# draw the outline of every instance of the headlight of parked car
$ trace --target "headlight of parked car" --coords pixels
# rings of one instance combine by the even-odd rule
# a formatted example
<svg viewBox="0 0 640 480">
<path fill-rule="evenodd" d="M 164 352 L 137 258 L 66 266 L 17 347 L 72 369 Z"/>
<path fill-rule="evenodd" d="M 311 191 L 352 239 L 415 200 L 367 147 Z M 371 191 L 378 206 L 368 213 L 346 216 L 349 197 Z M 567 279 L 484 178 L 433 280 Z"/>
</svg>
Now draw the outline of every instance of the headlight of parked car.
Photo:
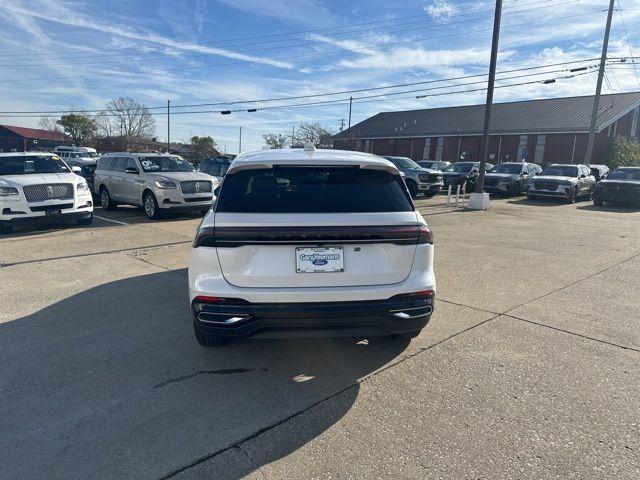
<svg viewBox="0 0 640 480">
<path fill-rule="evenodd" d="M 16 187 L 0 187 L 0 196 L 9 196 L 18 195 L 19 193 Z"/>
<path fill-rule="evenodd" d="M 88 185 L 86 181 L 83 181 L 77 184 L 77 191 L 80 192 L 89 191 L 89 189 Z"/>
<path fill-rule="evenodd" d="M 156 179 L 155 184 L 158 188 L 165 189 L 176 189 L 177 187 L 175 183 L 170 181 L 163 181 L 157 180 Z"/>
</svg>

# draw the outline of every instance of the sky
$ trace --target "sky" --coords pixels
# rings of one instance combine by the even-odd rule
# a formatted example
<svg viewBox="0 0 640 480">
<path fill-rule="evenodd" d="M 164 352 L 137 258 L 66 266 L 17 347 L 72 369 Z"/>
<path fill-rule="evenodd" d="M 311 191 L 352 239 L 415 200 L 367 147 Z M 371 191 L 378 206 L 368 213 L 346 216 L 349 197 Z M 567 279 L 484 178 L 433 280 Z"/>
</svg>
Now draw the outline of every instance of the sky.
<svg viewBox="0 0 640 480">
<path fill-rule="evenodd" d="M 261 0 L 1 0 L 0 9 L 0 111 L 28 112 L 74 109 L 99 110 L 112 98 L 127 96 L 150 107 L 155 114 L 157 139 L 165 141 L 167 133 L 166 105 L 239 102 L 231 105 L 173 109 L 177 111 L 202 111 L 206 113 L 174 114 L 171 118 L 171 141 L 186 141 L 194 135 L 211 135 L 223 152 L 238 153 L 239 130 L 242 126 L 242 151 L 261 149 L 264 133 L 290 134 L 292 127 L 304 121 L 317 121 L 336 132 L 349 121 L 348 96 L 353 95 L 352 125 L 379 112 L 483 103 L 487 92 L 482 90 L 486 77 L 457 80 L 449 79 L 488 72 L 494 3 L 488 0 L 457 1 L 453 0 Z M 495 102 L 527 99 L 594 94 L 597 75 L 594 67 L 600 54 L 608 4 L 606 0 L 504 0 Z M 638 56 L 638 73 L 629 62 L 609 64 L 602 93 L 640 91 L 640 0 L 616 0 L 609 50 L 609 57 Z M 38 114 L 0 116 L 2 124 L 38 127 Z M 379 87 L 379 90 L 303 99 L 260 102 L 256 100 L 347 91 Z M 504 71 L 571 61 L 580 61 L 572 64 L 499 74 Z M 584 74 L 568 79 L 567 67 L 591 66 Z M 285 105 L 341 99 L 339 103 L 281 108 Z M 439 81 L 443 82 L 384 89 L 389 85 Z M 213 112 L 222 109 L 243 109 L 228 115 Z M 515 80 L 506 77 L 533 73 L 537 74 Z M 540 83 L 556 77 L 555 84 Z"/>
</svg>

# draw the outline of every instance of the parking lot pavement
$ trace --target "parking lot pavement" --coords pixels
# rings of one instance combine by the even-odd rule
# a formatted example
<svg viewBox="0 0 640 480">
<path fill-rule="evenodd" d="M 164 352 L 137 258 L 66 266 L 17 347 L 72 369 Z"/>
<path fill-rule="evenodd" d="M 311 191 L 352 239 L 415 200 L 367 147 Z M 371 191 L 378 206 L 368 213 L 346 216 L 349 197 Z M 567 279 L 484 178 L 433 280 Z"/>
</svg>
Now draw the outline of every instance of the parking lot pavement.
<svg viewBox="0 0 640 480">
<path fill-rule="evenodd" d="M 159 222 L 148 222 L 139 211 L 128 209 L 95 213 L 103 219 L 86 228 L 27 230 L 0 237 L 0 405 L 0 478 L 426 478 L 637 478 L 640 474 L 639 434 L 640 354 L 638 283 L 640 274 L 640 211 L 595 209 L 586 202 L 573 205 L 505 199 L 494 201 L 491 212 L 471 212 L 444 206 L 441 197 L 417 202 L 435 232 L 439 300 L 431 324 L 412 342 L 393 339 L 247 341 L 212 350 L 200 348 L 192 337 L 185 276 L 189 245 L 200 218 L 176 215 Z"/>
</svg>

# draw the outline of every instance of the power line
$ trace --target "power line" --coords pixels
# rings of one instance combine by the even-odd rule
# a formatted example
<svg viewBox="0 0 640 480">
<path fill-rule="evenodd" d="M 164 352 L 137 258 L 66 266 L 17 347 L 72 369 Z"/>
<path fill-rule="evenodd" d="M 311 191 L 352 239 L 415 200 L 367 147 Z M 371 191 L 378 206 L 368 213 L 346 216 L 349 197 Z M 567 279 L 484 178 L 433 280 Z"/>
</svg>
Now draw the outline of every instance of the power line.
<svg viewBox="0 0 640 480">
<path fill-rule="evenodd" d="M 222 41 L 203 42 L 193 46 L 212 46 L 221 48 L 225 47 L 242 46 L 247 45 L 246 43 L 237 45 L 233 43 L 244 40 L 260 40 L 257 42 L 252 42 L 248 44 L 264 44 L 266 39 L 275 37 L 288 36 L 295 36 L 305 34 L 338 30 L 349 29 L 355 27 L 376 25 L 377 24 L 392 24 L 399 21 L 411 19 L 414 20 L 418 17 L 422 17 L 426 20 L 432 18 L 427 14 L 421 14 L 402 17 L 398 17 L 394 19 L 384 19 L 373 21 L 363 22 L 337 27 L 329 27 L 297 31 L 245 37 L 240 37 L 233 39 L 226 39 Z M 5 54 L 0 54 L 0 57 L 14 57 L 23 58 L 26 56 L 46 56 L 59 55 L 67 57 L 71 52 L 66 51 L 39 53 Z M 548 8 L 549 6 L 540 6 L 540 3 L 548 3 L 556 0 L 536 0 L 526 3 L 521 3 L 515 0 L 509 4 L 517 4 L 512 8 L 525 7 L 531 5 L 536 5 L 536 7 L 529 9 L 516 10 L 515 14 L 521 11 L 535 10 L 541 8 Z M 486 2 L 488 3 L 476 5 L 476 12 L 472 12 L 450 15 L 447 19 L 454 18 L 467 17 L 475 14 L 480 11 L 482 7 L 491 6 L 493 2 Z M 101 52 L 120 52 L 128 50 L 133 47 L 123 47 L 125 48 L 102 49 Z M 552 6 L 561 5 L 580 2 L 582 0 L 569 0 Z M 95 56 L 95 52 L 74 52 L 80 55 Z M 446 26 L 452 23 L 461 23 L 459 22 L 446 22 L 441 25 Z M 140 40 L 149 43 L 159 43 L 152 40 Z M 481 18 L 491 18 L 489 17 L 478 17 Z"/>
<path fill-rule="evenodd" d="M 409 82 L 385 86 L 346 90 L 294 96 L 277 97 L 247 100 L 237 100 L 225 102 L 200 103 L 177 105 L 172 105 L 173 109 L 212 106 L 226 106 L 244 104 L 253 104 L 287 100 L 302 99 L 327 96 L 358 93 L 413 86 L 461 80 L 486 76 L 486 73 L 481 73 L 441 79 L 426 80 L 417 82 Z M 592 58 L 562 62 L 505 70 L 497 73 L 501 75 L 511 73 L 561 66 L 565 66 L 598 60 L 597 57 Z M 69 109 L 62 110 L 22 111 L 0 111 L 0 114 L 43 114 L 70 113 Z M 110 109 L 97 109 L 93 110 L 83 110 L 83 113 L 95 113 L 108 112 Z M 160 106 L 146 107 L 150 110 L 166 109 L 166 105 Z M 553 73 L 555 72 L 540 72 L 539 74 Z M 589 68 L 587 66 L 575 68 Z"/>
<path fill-rule="evenodd" d="M 337 99 L 322 101 L 266 106 L 248 110 L 253 111 L 259 111 L 277 109 L 283 109 L 305 107 L 317 107 L 341 104 L 345 104 L 349 102 L 349 98 Z M 534 84 L 550 84 L 562 79 L 568 79 L 592 73 L 592 70 L 568 75 L 556 77 L 496 86 L 495 88 L 506 88 L 510 87 Z M 396 97 L 390 100 L 409 99 L 418 99 L 464 93 L 469 93 L 486 90 L 486 86 L 478 88 L 419 95 L 414 95 L 403 97 Z M 172 115 L 201 114 L 224 113 L 234 113 L 246 112 L 248 109 L 238 109 L 234 110 L 210 110 L 188 111 L 172 112 Z M 388 94 L 373 95 L 357 97 L 353 97 L 353 100 L 358 100 L 358 103 L 366 103 L 384 101 L 389 101 Z M 0 117 L 23 118 L 37 118 L 37 115 L 12 115 L 0 114 Z M 164 115 L 166 112 L 150 112 L 151 115 Z M 448 88 L 464 86 L 465 84 L 450 85 Z M 397 92 L 397 94 L 403 93 L 416 92 L 416 90 L 411 91 Z M 434 89 L 422 89 L 419 91 L 426 91 Z M 105 114 L 108 116 L 117 116 L 114 114 Z"/>
<path fill-rule="evenodd" d="M 443 38 L 461 35 L 457 32 L 444 34 L 428 36 L 417 39 L 408 39 L 391 42 L 362 45 L 359 47 L 366 48 L 372 48 L 409 42 L 424 41 L 437 38 Z M 244 50 L 241 52 L 228 52 L 238 55 L 244 55 L 298 47 L 300 42 L 290 45 L 282 45 L 264 48 L 264 43 L 275 43 L 273 42 L 258 42 L 263 47 L 256 49 Z M 601 10 L 596 10 L 573 15 L 553 17 L 538 21 L 513 24 L 504 26 L 504 28 L 508 28 L 539 23 L 547 23 L 551 20 L 557 19 L 562 20 L 569 18 L 589 15 L 602 12 Z M 414 31 L 425 29 L 423 24 L 426 19 L 415 21 L 415 17 L 410 17 L 411 21 L 396 25 L 392 25 L 387 28 L 396 28 L 403 26 L 419 24 L 418 26 L 411 28 L 402 28 L 402 32 Z M 221 54 L 192 52 L 182 50 L 181 56 L 187 58 L 219 56 Z M 572 0 L 557 4 L 537 6 L 529 9 L 523 9 L 516 12 L 517 13 L 575 3 L 581 0 Z M 34 63 L 22 63 L 10 63 L 0 64 L 0 66 L 9 67 L 43 67 L 42 62 Z M 117 61 L 106 62 L 101 59 L 104 55 L 86 54 L 101 66 L 112 64 L 118 65 L 122 63 Z M 167 60 L 167 55 L 151 56 L 140 53 L 140 59 L 147 63 L 150 60 Z M 248 59 L 232 61 L 220 64 L 214 64 L 209 66 L 224 66 L 242 63 L 255 63 L 255 60 Z M 492 17 L 482 16 L 455 22 L 450 22 L 438 26 L 446 27 L 458 23 L 465 23 L 472 20 L 491 18 Z M 341 52 L 345 50 L 341 48 L 325 52 L 315 52 L 308 56 L 322 55 L 335 52 Z M 68 61 L 61 62 L 48 62 L 45 66 L 54 66 L 58 65 L 63 66 L 69 65 Z M 370 36 L 370 34 L 364 34 L 341 39 L 342 41 L 360 38 L 365 38 Z M 283 57 L 276 57 L 267 60 L 281 60 L 291 59 L 291 54 Z M 490 29 L 484 28 L 467 31 L 466 33 L 473 33 L 485 31 Z M 123 53 L 118 53 L 111 56 L 116 56 L 120 57 Z M 73 60 L 78 60 L 80 57 L 74 55 Z M 199 47 L 207 44 L 200 44 L 193 47 Z M 17 81 L 24 81 L 28 79 L 17 79 Z M 93 62 L 85 62 L 84 66 Z M 179 48 L 173 48 L 173 50 L 180 50 Z M 100 74 L 92 74 L 93 77 Z M 301 58 L 299 54 L 296 58 Z M 184 67 L 179 70 L 184 70 Z"/>
<path fill-rule="evenodd" d="M 631 45 L 629 37 L 624 20 L 621 7 L 620 2 L 619 0 L 616 0 L 618 5 L 618 11 L 623 27 L 624 32 L 629 50 L 630 55 L 633 57 L 633 54 Z M 640 86 L 640 77 L 634 62 L 633 67 L 634 65 L 634 70 L 636 78 Z"/>
</svg>

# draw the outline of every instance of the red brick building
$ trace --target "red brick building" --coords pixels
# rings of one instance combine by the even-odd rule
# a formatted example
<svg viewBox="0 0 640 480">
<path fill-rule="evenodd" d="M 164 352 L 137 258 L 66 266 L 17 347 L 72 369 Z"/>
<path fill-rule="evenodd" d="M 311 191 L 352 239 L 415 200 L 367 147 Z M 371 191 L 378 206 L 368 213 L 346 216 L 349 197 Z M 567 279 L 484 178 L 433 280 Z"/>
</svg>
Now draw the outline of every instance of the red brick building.
<svg viewBox="0 0 640 480">
<path fill-rule="evenodd" d="M 415 160 L 441 160 L 453 162 L 461 160 L 478 160 L 484 113 L 484 104 L 419 110 L 380 113 L 334 136 L 333 148 L 364 151 L 380 155 L 394 155 L 410 157 Z M 594 96 L 583 96 L 513 102 L 494 104 L 493 108 L 489 147 L 489 154 L 494 156 L 493 163 L 525 160 L 541 164 L 556 163 L 580 163 L 584 161 Z M 608 140 L 618 134 L 636 139 L 640 136 L 640 92 L 601 95 L 592 163 L 598 163 L 603 157 Z"/>
<path fill-rule="evenodd" d="M 30 128 L 6 125 L 0 125 L 0 152 L 23 151 L 50 151 L 55 147 L 61 145 L 72 145 L 72 139 L 68 136 L 61 132 Z"/>
</svg>

